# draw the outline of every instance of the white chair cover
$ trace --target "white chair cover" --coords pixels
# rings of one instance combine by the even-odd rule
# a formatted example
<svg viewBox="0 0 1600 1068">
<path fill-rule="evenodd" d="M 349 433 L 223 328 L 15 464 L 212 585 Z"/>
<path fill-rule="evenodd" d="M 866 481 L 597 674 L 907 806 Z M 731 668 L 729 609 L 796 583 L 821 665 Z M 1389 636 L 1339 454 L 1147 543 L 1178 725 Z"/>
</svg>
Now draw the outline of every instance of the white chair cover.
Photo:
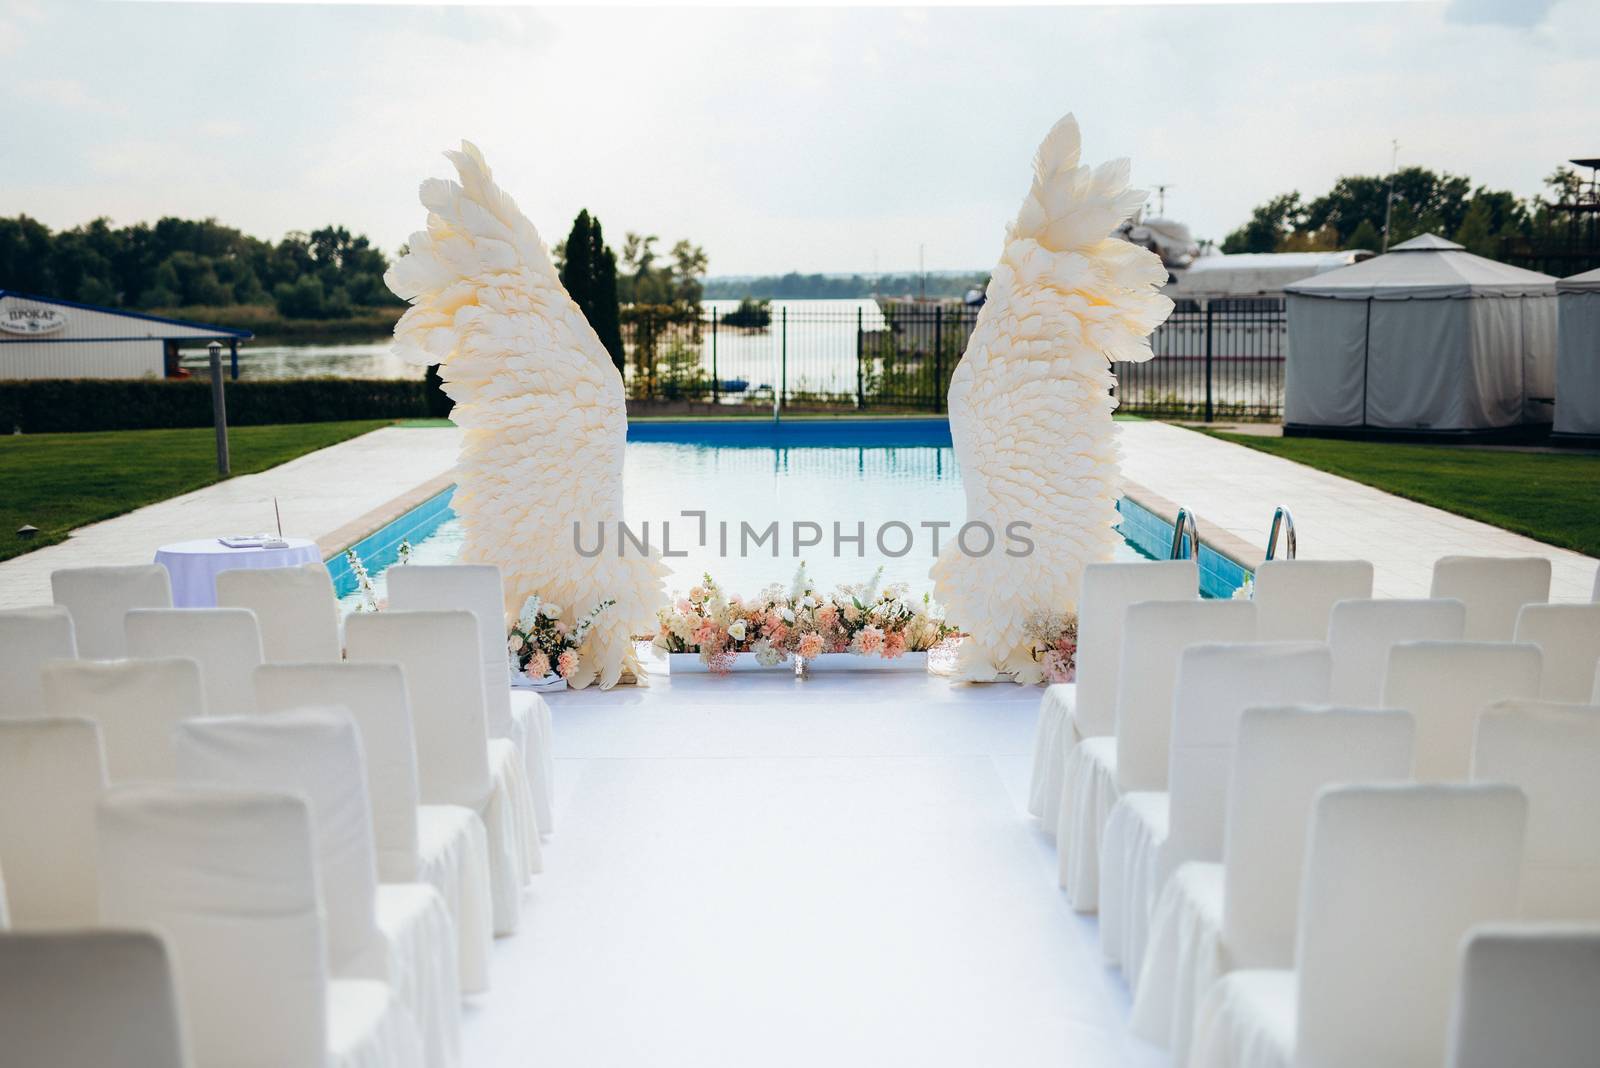
<svg viewBox="0 0 1600 1068">
<path fill-rule="evenodd" d="M 1521 884 L 1521 916 L 1538 920 L 1578 920 L 1600 922 L 1600 780 L 1600 705 L 1568 705 L 1531 701 L 1504 701 L 1488 709 L 1478 718 L 1471 777 L 1477 781 L 1510 783 L 1521 788 L 1529 799 L 1529 816 Z"/>
<path fill-rule="evenodd" d="M 1198 571 L 1193 559 L 1128 563 L 1093 563 L 1085 566 L 1078 609 L 1078 645 L 1075 683 L 1051 685 L 1042 696 L 1035 741 L 1029 809 L 1048 833 L 1054 834 L 1058 825 L 1064 761 L 1073 746 L 1083 738 L 1109 736 L 1115 732 L 1115 698 L 1121 660 L 1123 619 L 1128 606 L 1136 602 L 1198 599 Z"/>
<path fill-rule="evenodd" d="M 1504 558 L 1464 556 L 1444 556 L 1434 565 L 1430 597 L 1435 598 L 1453 598 L 1463 602 L 1468 610 L 1464 638 L 1477 641 L 1508 641 L 1512 639 L 1518 614 L 1524 605 L 1548 602 L 1551 583 L 1551 561 L 1544 557 Z"/>
<path fill-rule="evenodd" d="M 86 717 L 98 723 L 103 741 L 108 775 L 112 783 L 140 780 L 170 780 L 175 776 L 170 734 L 180 721 L 204 715 L 200 669 L 195 661 L 184 657 L 144 660 L 86 661 L 54 661 L 44 667 L 41 676 L 47 709 L 53 717 Z"/>
<path fill-rule="evenodd" d="M 1258 614 L 1258 638 L 1263 641 L 1326 641 L 1331 609 L 1339 601 L 1372 598 L 1374 566 L 1365 560 L 1334 561 L 1316 560 L 1268 560 L 1258 566 L 1254 575 L 1254 600 Z"/>
<path fill-rule="evenodd" d="M 139 931 L 98 930 L 48 933 L 0 934 L 0 1036 L 7 1065 L 67 1068 L 184 1068 L 191 1063 L 183 1043 L 176 991 L 166 948 L 156 935 Z"/>
<path fill-rule="evenodd" d="M 1539 696 L 1545 700 L 1584 704 L 1590 698 L 1597 664 L 1600 660 L 1600 603 L 1583 604 L 1530 604 L 1523 607 L 1518 617 L 1515 636 L 1516 642 L 1537 644 L 1544 656 Z"/>
<path fill-rule="evenodd" d="M 1401 643 L 1392 648 L 1383 696 L 1384 706 L 1411 712 L 1415 723 L 1414 778 L 1420 782 L 1465 781 L 1471 772 L 1474 730 L 1480 711 L 1498 701 L 1515 698 L 1538 698 L 1542 660 L 1537 646 L 1506 643 L 1425 641 Z"/>
<path fill-rule="evenodd" d="M 1295 953 L 1297 971 L 1243 970 L 1228 974 L 1213 987 L 1196 1030 L 1194 1065 L 1257 1068 L 1294 1064 L 1297 1068 L 1405 1068 L 1442 1063 L 1460 942 L 1472 927 L 1514 916 L 1527 802 L 1517 788 L 1501 785 L 1367 785 L 1326 788 L 1314 804 Z"/>
<path fill-rule="evenodd" d="M 1115 737 L 1112 744 L 1091 744 L 1091 739 L 1073 748 L 1064 767 L 1058 826 L 1058 877 L 1074 909 L 1094 911 L 1099 905 L 1100 849 L 1106 822 L 1118 798 L 1131 790 L 1165 790 L 1174 678 L 1180 653 L 1189 644 L 1212 641 L 1252 641 L 1255 634 L 1255 607 L 1248 601 L 1207 601 L 1195 600 L 1139 602 L 1128 607 L 1123 617 L 1122 646 L 1116 695 Z"/>
<path fill-rule="evenodd" d="M 232 788 L 143 784 L 114 787 L 101 802 L 98 818 L 102 918 L 108 924 L 152 929 L 163 936 L 172 954 L 190 1050 L 197 1065 L 228 1065 L 243 1068 L 413 1068 L 422 1062 L 415 1024 L 387 986 L 370 980 L 329 980 L 309 808 L 300 797 Z"/>
<path fill-rule="evenodd" d="M 263 659 L 260 631 L 252 611 L 238 608 L 184 609 L 136 609 L 126 613 L 125 626 L 128 655 L 135 658 L 190 657 L 196 661 L 200 667 L 205 714 L 214 716 L 251 714 L 255 711 L 253 672 Z"/>
<path fill-rule="evenodd" d="M 175 741 L 181 775 L 189 780 L 285 791 L 305 797 L 310 806 L 332 975 L 338 978 L 376 979 L 390 983 L 419 1026 L 429 1066 L 454 1066 L 460 1060 L 460 995 L 457 948 L 446 904 L 433 887 L 410 882 L 379 888 L 359 729 L 345 709 L 292 711 L 266 716 L 195 721 L 179 726 Z"/>
<path fill-rule="evenodd" d="M 1600 1040 L 1600 926 L 1492 925 L 1474 930 L 1466 942 L 1452 1017 L 1447 1068 L 1504 1068 L 1511 1065 L 1537 1065 L 1543 1068 L 1583 1068 L 1595 1063 Z"/>
<path fill-rule="evenodd" d="M 341 657 L 338 608 L 330 576 L 323 565 L 308 565 L 301 567 L 229 570 L 216 575 L 217 606 L 247 608 L 254 612 L 260 628 L 264 657 L 267 662 L 338 661 Z"/>
<path fill-rule="evenodd" d="M 1171 723 L 1169 791 L 1142 791 L 1142 803 L 1117 806 L 1106 825 L 1100 895 L 1102 949 L 1109 959 L 1120 963 L 1132 987 L 1138 983 L 1151 916 L 1166 878 L 1183 862 L 1222 860 L 1227 788 L 1239 718 L 1246 706 L 1325 703 L 1332 664 L 1326 644 L 1272 642 L 1191 645 L 1182 652 L 1174 688 Z M 1120 938 L 1120 945 L 1107 948 L 1108 938 Z"/>
<path fill-rule="evenodd" d="M 475 812 L 454 806 L 419 806 L 416 754 L 404 675 L 398 663 L 350 663 L 265 664 L 255 672 L 255 688 L 260 712 L 267 714 L 326 705 L 346 708 L 360 730 L 373 816 L 379 878 L 384 883 L 424 882 L 436 888 L 454 921 L 460 958 L 459 984 L 470 995 L 488 989 L 488 963 L 493 933 L 486 834 Z"/>
<path fill-rule="evenodd" d="M 500 567 L 490 564 L 453 564 L 436 566 L 408 565 L 386 571 L 390 607 L 399 610 L 463 610 L 472 612 L 479 625 L 489 737 L 513 739 L 523 757 L 542 833 L 553 831 L 551 740 L 549 707 L 540 694 L 521 690 L 514 699 L 510 688 L 507 613 Z"/>
<path fill-rule="evenodd" d="M 1461 640 L 1466 618 L 1466 608 L 1460 601 L 1434 600 L 1377 599 L 1344 601 L 1335 605 L 1330 616 L 1329 639 L 1334 671 L 1329 702 L 1345 707 L 1378 707 L 1392 646 L 1401 642 L 1428 640 Z"/>
<path fill-rule="evenodd" d="M 1307 827 L 1317 792 L 1331 784 L 1407 780 L 1411 772 L 1413 727 L 1405 712 L 1298 707 L 1248 708 L 1241 714 L 1227 800 L 1226 830 L 1221 863 L 1199 862 L 1182 864 L 1164 886 L 1155 911 L 1129 1023 L 1135 1035 L 1171 1050 L 1175 1065 L 1187 1063 L 1196 1014 L 1218 977 L 1235 968 L 1292 968 Z"/>
<path fill-rule="evenodd" d="M 357 727 L 342 709 L 309 709 L 269 716 L 217 718 L 180 724 L 174 734 L 178 779 L 185 782 L 285 792 L 303 797 L 309 805 L 322 909 L 325 916 L 329 971 L 335 977 L 386 979 L 386 948 L 375 919 L 376 859 Z"/>
<path fill-rule="evenodd" d="M 114 659 L 126 656 L 123 623 L 123 615 L 132 608 L 171 608 L 173 604 L 169 574 L 160 564 L 59 569 L 51 573 L 53 603 L 67 608 L 73 619 L 78 655 L 88 659 Z"/>
<path fill-rule="evenodd" d="M 12 925 L 20 929 L 88 926 L 98 922 L 98 878 L 95 862 L 95 807 L 107 783 L 99 733 L 93 721 L 80 718 L 0 720 L 0 864 L 6 873 L 5 895 Z"/>
<path fill-rule="evenodd" d="M 40 679 L 41 668 L 46 661 L 53 659 L 76 659 L 77 653 L 70 613 L 64 607 L 53 605 L 0 610 L 0 718 L 28 718 L 46 715 Z"/>
<path fill-rule="evenodd" d="M 531 795 L 522 763 L 511 742 L 487 739 L 477 621 L 466 611 L 388 611 L 353 615 L 347 623 L 348 652 L 352 662 L 398 662 L 404 670 L 417 743 L 420 797 L 427 804 L 460 805 L 478 812 L 487 830 L 495 933 L 512 934 L 519 923 L 521 890 L 542 865 L 542 854 Z"/>
</svg>

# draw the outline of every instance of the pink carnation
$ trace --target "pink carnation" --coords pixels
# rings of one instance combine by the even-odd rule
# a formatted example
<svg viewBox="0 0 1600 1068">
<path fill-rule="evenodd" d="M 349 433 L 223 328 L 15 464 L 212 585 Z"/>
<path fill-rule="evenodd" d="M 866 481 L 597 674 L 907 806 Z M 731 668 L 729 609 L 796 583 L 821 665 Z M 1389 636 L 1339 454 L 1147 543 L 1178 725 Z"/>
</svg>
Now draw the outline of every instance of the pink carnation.
<svg viewBox="0 0 1600 1068">
<path fill-rule="evenodd" d="M 702 623 L 694 632 L 692 637 L 695 644 L 703 649 L 715 648 L 721 644 L 722 634 L 720 629 L 714 622 L 707 620 Z"/>
<path fill-rule="evenodd" d="M 818 625 L 824 629 L 830 629 L 838 625 L 839 613 L 837 607 L 831 603 L 824 605 L 816 611 L 815 617 Z"/>
<path fill-rule="evenodd" d="M 541 651 L 533 654 L 526 667 L 525 674 L 531 679 L 537 680 L 546 677 L 550 672 L 550 664 L 548 655 Z"/>
<path fill-rule="evenodd" d="M 874 626 L 867 626 L 862 629 L 857 636 L 860 652 L 865 655 L 871 655 L 879 651 L 883 647 L 884 636 L 882 630 Z"/>
<path fill-rule="evenodd" d="M 823 639 L 818 633 L 807 633 L 800 639 L 797 650 L 799 656 L 805 659 L 812 659 L 823 653 Z"/>
<path fill-rule="evenodd" d="M 906 650 L 906 640 L 903 632 L 896 631 L 887 635 L 884 642 L 883 656 L 887 659 L 893 659 L 903 654 Z"/>
<path fill-rule="evenodd" d="M 564 679 L 569 678 L 577 670 L 579 657 L 576 651 L 570 649 L 561 653 L 557 661 L 557 673 Z"/>
</svg>

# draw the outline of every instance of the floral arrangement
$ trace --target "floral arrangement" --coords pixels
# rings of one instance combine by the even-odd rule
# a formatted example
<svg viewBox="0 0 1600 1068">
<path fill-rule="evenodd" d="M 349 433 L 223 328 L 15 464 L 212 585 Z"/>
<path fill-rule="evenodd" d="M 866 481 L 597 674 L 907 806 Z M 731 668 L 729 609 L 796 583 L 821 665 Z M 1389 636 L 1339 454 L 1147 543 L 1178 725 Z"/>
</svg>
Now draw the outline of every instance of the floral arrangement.
<svg viewBox="0 0 1600 1068">
<path fill-rule="evenodd" d="M 345 557 L 363 600 L 353 610 L 359 612 L 377 612 L 387 607 L 387 599 L 378 599 L 374 581 L 356 550 L 352 547 L 346 550 Z M 397 563 L 402 566 L 409 564 L 413 549 L 408 539 L 403 539 L 397 549 Z"/>
<path fill-rule="evenodd" d="M 1076 660 L 1078 640 L 1078 622 L 1075 613 L 1038 613 L 1028 619 L 1024 626 L 1025 637 L 1030 641 L 1033 661 L 1040 663 L 1045 681 L 1049 683 L 1065 683 L 1075 681 Z"/>
<path fill-rule="evenodd" d="M 880 588 L 881 567 L 866 584 L 839 587 L 833 594 L 819 595 L 802 562 L 788 590 L 774 583 L 750 599 L 725 593 L 709 574 L 683 597 L 658 611 L 658 629 L 652 645 L 661 653 L 697 653 L 713 672 L 727 672 L 739 653 L 751 653 L 762 666 L 778 665 L 792 657 L 806 662 L 826 653 L 849 653 L 893 659 L 907 652 L 925 652 L 957 634 L 926 595 L 919 601 L 909 600 L 903 583 Z"/>
<path fill-rule="evenodd" d="M 590 630 L 604 611 L 616 604 L 614 600 L 603 600 L 571 626 L 561 621 L 562 607 L 534 595 L 526 600 L 508 635 L 507 648 L 512 668 L 533 681 L 547 680 L 553 676 L 568 680 L 577 670 L 580 663 L 581 650 Z"/>
</svg>

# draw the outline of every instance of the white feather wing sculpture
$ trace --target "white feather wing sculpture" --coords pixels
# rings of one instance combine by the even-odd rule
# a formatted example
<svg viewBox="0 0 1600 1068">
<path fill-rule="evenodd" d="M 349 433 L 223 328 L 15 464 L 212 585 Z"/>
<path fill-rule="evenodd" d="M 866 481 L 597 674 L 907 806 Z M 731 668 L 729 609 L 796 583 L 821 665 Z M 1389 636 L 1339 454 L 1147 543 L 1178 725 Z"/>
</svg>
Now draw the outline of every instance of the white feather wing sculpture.
<svg viewBox="0 0 1600 1068">
<path fill-rule="evenodd" d="M 623 516 L 623 463 L 627 426 L 623 380 L 606 350 L 562 285 L 537 230 L 498 186 L 477 147 L 463 141 L 460 152 L 446 152 L 461 180 L 424 180 L 419 197 L 428 211 L 426 231 L 415 233 L 384 281 L 411 306 L 396 326 L 394 351 L 420 364 L 439 363 L 445 391 L 456 403 L 451 417 L 465 430 L 453 506 L 466 529 L 462 559 L 499 564 L 505 577 L 508 615 L 514 614 L 531 594 L 557 605 L 570 626 L 604 600 L 616 601 L 594 624 L 581 651 L 581 666 L 568 685 L 614 685 L 625 670 L 643 675 L 630 636 L 654 629 L 656 608 L 665 600 L 664 566 L 655 555 L 619 557 L 608 539 L 607 551 L 588 558 L 575 550 L 574 524 L 581 524 L 585 548 L 594 546 L 598 524 L 613 537 Z"/>
<path fill-rule="evenodd" d="M 1027 632 L 1030 621 L 1049 613 L 1075 612 L 1083 566 L 1110 558 L 1115 544 L 1120 474 L 1114 424 L 1110 361 L 1141 361 L 1151 358 L 1148 336 L 1169 314 L 1173 303 L 1156 291 L 1168 278 L 1159 256 L 1109 235 L 1144 202 L 1145 193 L 1127 189 L 1130 167 L 1125 159 L 1092 168 L 1080 164 L 1080 134 L 1070 113 L 1056 124 L 1037 151 L 1032 186 L 1006 236 L 1005 245 L 968 346 L 951 379 L 948 419 L 964 482 L 968 523 L 986 522 L 995 534 L 995 549 L 983 556 L 984 536 L 975 530 L 968 541 L 972 555 L 947 542 L 932 570 L 936 596 L 968 637 L 962 641 L 955 671 L 963 678 L 980 682 L 1008 673 L 1021 682 L 1038 682 L 1042 673 Z M 1006 530 L 1013 523 L 1034 544 L 1031 554 L 1008 556 Z"/>
</svg>

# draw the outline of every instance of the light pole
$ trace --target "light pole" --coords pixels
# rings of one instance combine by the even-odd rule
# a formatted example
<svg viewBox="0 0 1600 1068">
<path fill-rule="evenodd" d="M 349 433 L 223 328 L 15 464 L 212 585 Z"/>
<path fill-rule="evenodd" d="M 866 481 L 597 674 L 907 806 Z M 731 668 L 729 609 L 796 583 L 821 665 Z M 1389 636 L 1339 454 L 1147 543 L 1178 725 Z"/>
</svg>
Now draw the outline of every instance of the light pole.
<svg viewBox="0 0 1600 1068">
<path fill-rule="evenodd" d="M 217 467 L 219 475 L 225 477 L 230 476 L 230 465 L 224 390 L 221 361 L 221 344 L 213 339 L 208 345 L 210 380 L 216 443 Z"/>
</svg>

